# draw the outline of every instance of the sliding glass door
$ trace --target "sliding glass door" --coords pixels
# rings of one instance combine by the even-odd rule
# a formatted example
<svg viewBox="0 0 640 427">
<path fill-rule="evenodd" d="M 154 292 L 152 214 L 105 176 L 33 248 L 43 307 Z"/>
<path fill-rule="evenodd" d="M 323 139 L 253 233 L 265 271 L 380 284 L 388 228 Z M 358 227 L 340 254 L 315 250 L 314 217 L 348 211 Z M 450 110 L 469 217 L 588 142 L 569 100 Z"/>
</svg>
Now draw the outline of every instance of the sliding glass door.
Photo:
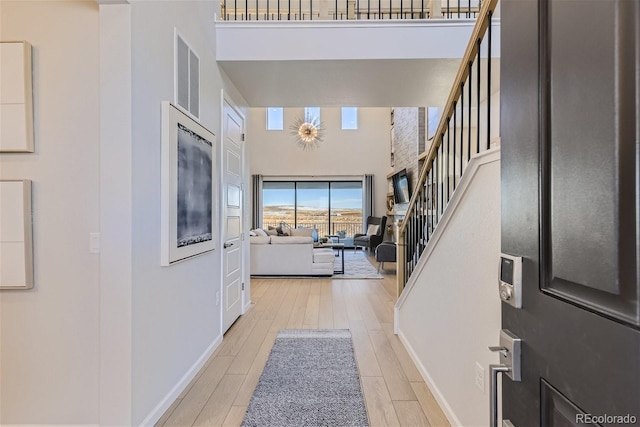
<svg viewBox="0 0 640 427">
<path fill-rule="evenodd" d="M 296 192 L 296 217 L 295 226 L 305 228 L 316 228 L 320 237 L 327 235 L 329 230 L 330 190 L 329 182 L 295 182 Z"/>
<path fill-rule="evenodd" d="M 331 235 L 346 237 L 352 237 L 354 233 L 362 231 L 363 190 L 361 181 L 263 181 L 263 227 L 271 226 L 276 227 L 284 223 L 291 227 L 316 228 L 320 237 Z"/>
</svg>

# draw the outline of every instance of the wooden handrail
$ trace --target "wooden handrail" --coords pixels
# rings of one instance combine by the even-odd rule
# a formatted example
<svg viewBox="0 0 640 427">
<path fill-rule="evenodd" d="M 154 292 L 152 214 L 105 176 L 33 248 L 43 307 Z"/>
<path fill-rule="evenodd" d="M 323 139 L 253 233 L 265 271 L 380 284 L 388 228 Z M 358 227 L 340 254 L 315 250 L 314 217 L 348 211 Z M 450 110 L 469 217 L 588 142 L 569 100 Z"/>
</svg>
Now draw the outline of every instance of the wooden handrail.
<svg viewBox="0 0 640 427">
<path fill-rule="evenodd" d="M 498 0 L 484 0 L 462 60 L 439 122 L 432 144 L 425 159 L 418 181 L 407 208 L 405 216 L 399 228 L 399 236 L 401 237 L 406 229 L 410 212 L 414 209 L 417 198 L 430 170 L 430 165 L 442 143 L 442 138 L 455 108 L 456 102 L 460 96 L 462 89 L 462 84 L 466 81 L 469 76 L 469 64 L 472 63 L 476 56 L 479 48 L 479 43 L 483 38 L 490 23 L 492 14 L 496 7 Z"/>
<path fill-rule="evenodd" d="M 464 117 L 464 88 L 467 81 L 470 95 L 473 63 L 477 61 L 477 104 L 478 114 L 480 110 L 480 90 L 481 86 L 480 75 L 481 65 L 479 51 L 483 38 L 489 33 L 489 58 L 491 53 L 491 33 L 488 29 L 498 0 L 484 0 L 443 111 L 430 147 L 426 154 L 419 157 L 424 162 L 405 214 L 398 231 L 397 260 L 397 297 L 401 294 L 409 276 L 413 271 L 436 226 L 448 203 L 452 184 L 455 192 L 456 178 L 456 146 L 458 101 L 461 102 L 460 116 L 461 122 Z M 460 136 L 459 169 L 461 178 L 464 172 L 462 161 L 464 136 L 461 131 Z M 467 161 L 471 153 L 471 135 L 469 126 L 467 145 Z M 480 151 L 479 115 L 478 115 L 476 153 Z M 490 71 L 491 57 L 487 64 L 487 87 L 490 88 Z M 450 151 L 450 136 L 453 136 L 453 158 Z M 490 127 L 487 121 L 487 141 L 490 141 Z M 473 100 L 468 99 L 469 116 Z M 489 116 L 490 103 L 487 101 L 487 116 Z M 427 185 L 427 178 L 431 178 L 431 185 Z M 453 134 L 450 128 L 453 118 Z M 464 124 L 460 123 L 460 129 L 464 130 Z M 444 145 L 445 135 L 447 140 L 446 149 Z M 452 166 L 450 162 L 451 158 L 455 159 Z M 449 174 L 453 168 L 452 180 Z M 469 117 L 469 125 L 473 118 Z M 412 224 L 411 231 L 407 229 Z M 436 169 L 432 171 L 434 163 Z"/>
</svg>

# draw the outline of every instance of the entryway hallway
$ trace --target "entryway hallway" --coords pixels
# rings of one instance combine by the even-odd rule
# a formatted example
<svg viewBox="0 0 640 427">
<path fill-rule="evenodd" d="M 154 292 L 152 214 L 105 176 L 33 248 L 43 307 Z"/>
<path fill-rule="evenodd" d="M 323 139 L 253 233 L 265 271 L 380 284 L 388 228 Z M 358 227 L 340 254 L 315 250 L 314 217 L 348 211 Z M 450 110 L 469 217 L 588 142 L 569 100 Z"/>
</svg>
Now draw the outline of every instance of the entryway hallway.
<svg viewBox="0 0 640 427">
<path fill-rule="evenodd" d="M 385 264 L 384 279 L 352 280 L 337 280 L 319 278 L 303 279 L 252 279 L 252 305 L 250 311 L 236 322 L 225 335 L 223 342 L 196 377 L 158 422 L 156 426 L 236 426 L 240 424 L 279 330 L 284 329 L 351 329 L 369 420 L 371 426 L 450 426 L 445 417 L 399 339 L 393 332 L 393 311 L 396 282 L 392 264 Z"/>
</svg>

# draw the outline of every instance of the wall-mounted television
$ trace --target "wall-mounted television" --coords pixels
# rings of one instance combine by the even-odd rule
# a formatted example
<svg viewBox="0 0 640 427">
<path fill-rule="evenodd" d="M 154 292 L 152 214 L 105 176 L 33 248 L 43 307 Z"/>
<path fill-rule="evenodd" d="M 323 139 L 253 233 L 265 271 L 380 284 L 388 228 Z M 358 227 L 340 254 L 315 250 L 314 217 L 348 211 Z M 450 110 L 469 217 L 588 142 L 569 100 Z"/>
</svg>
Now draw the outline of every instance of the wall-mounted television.
<svg viewBox="0 0 640 427">
<path fill-rule="evenodd" d="M 396 204 L 409 203 L 411 195 L 411 191 L 410 184 L 406 169 L 404 169 L 392 176 L 392 184 L 393 188 L 394 200 Z"/>
</svg>

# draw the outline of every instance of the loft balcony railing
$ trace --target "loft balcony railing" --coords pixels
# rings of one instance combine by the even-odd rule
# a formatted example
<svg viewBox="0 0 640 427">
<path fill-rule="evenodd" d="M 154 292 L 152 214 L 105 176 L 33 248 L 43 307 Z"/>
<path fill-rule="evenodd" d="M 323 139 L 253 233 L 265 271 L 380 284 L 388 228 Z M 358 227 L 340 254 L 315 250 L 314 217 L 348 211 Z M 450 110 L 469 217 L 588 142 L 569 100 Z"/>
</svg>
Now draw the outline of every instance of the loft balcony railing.
<svg viewBox="0 0 640 427">
<path fill-rule="evenodd" d="M 402 19 L 406 20 L 417 19 L 475 19 L 481 8 L 483 0 L 303 0 L 226 0 L 221 3 L 220 15 L 222 20 L 229 21 L 297 21 L 320 20 L 359 20 Z"/>
<path fill-rule="evenodd" d="M 492 71 L 491 62 L 491 22 L 498 0 L 484 0 L 477 20 L 440 120 L 429 150 L 421 157 L 424 163 L 403 220 L 399 227 L 398 239 L 397 270 L 398 296 L 401 293 L 414 270 L 422 253 L 433 235 L 472 157 L 491 148 L 491 113 L 492 109 L 491 88 Z M 486 54 L 482 57 L 483 47 Z"/>
</svg>

